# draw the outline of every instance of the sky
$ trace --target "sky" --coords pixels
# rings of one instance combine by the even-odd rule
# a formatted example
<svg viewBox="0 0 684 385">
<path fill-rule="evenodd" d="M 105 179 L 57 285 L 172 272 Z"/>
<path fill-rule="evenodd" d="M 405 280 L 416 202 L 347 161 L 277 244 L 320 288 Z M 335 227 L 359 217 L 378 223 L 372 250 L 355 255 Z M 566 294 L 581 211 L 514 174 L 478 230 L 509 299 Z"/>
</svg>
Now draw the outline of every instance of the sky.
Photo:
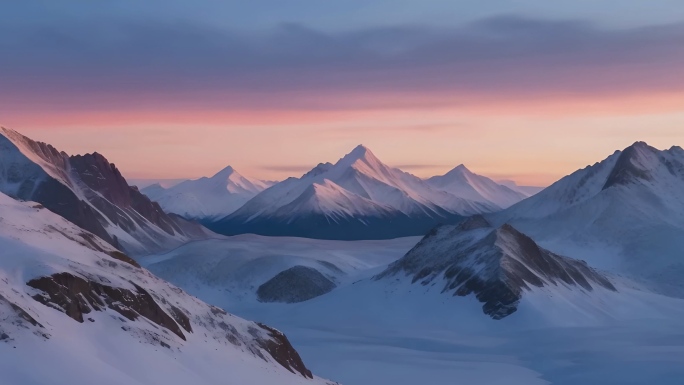
<svg viewBox="0 0 684 385">
<path fill-rule="evenodd" d="M 452 0 L 269 0 L 233 1 L 122 0 L 111 2 L 65 0 L 8 2 L 0 13 L 0 124 L 73 154 L 98 151 L 116 164 L 129 179 L 193 178 L 212 174 L 230 164 L 247 176 L 273 180 L 300 175 L 318 163 L 336 160 L 362 143 L 386 163 L 421 176 L 439 175 L 460 164 L 496 179 L 512 179 L 522 184 L 546 185 L 641 139 L 661 149 L 684 144 L 684 3 L 680 0 L 490 0 L 483 2 Z"/>
</svg>

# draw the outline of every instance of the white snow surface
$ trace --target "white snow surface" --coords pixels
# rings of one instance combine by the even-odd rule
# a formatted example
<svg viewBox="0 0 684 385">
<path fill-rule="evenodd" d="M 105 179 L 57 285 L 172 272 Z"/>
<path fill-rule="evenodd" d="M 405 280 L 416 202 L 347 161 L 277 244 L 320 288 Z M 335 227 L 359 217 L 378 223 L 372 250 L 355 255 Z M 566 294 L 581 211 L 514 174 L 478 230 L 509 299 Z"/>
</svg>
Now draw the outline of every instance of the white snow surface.
<svg viewBox="0 0 684 385">
<path fill-rule="evenodd" d="M 639 385 L 646 384 L 677 385 L 684 374 L 684 332 L 681 327 L 684 311 L 684 300 L 654 294 L 640 285 L 616 275 L 611 278 L 619 291 L 596 290 L 591 293 L 563 286 L 538 288 L 525 294 L 516 313 L 497 322 L 484 314 L 481 303 L 471 296 L 457 297 L 442 293 L 443 284 L 423 286 L 399 275 L 387 280 L 376 281 L 371 279 L 404 254 L 418 241 L 416 237 L 382 241 L 333 241 L 251 236 L 238 236 L 225 239 L 194 242 L 172 252 L 143 259 L 142 263 L 161 276 L 178 283 L 194 295 L 222 306 L 237 314 L 265 321 L 286 332 L 296 344 L 302 357 L 316 373 L 352 385 L 377 385 L 454 384 L 573 385 L 582 384 Z M 334 263 L 345 273 L 336 275 L 339 286 L 328 294 L 297 304 L 259 303 L 249 291 L 278 272 L 296 264 L 312 266 L 329 275 L 330 271 L 320 267 L 318 260 Z M 245 279 L 235 287 L 226 283 L 241 275 Z"/>
<path fill-rule="evenodd" d="M 166 188 L 157 183 L 140 190 L 154 201 L 158 202 L 165 211 L 174 213 L 190 219 L 217 219 L 227 216 L 239 208 L 260 192 L 271 186 L 273 182 L 263 181 L 246 177 L 237 172 L 232 167 L 228 166 L 211 177 L 203 177 L 199 179 L 184 181 L 174 186 Z"/>
<path fill-rule="evenodd" d="M 592 266 L 617 272 L 648 281 L 662 291 L 684 296 L 684 285 L 681 280 L 684 273 L 684 194 L 684 150 L 678 147 L 661 151 L 642 143 L 635 143 L 632 147 L 614 154 L 600 162 L 567 176 L 538 194 L 488 218 L 496 224 L 508 222 L 537 241 L 540 245 L 559 254 L 575 256 L 585 260 Z M 620 183 L 608 183 L 613 174 L 623 178 Z"/>
<path fill-rule="evenodd" d="M 478 175 L 472 172 L 463 165 L 459 165 L 444 175 L 434 177 L 427 179 L 427 183 L 433 187 L 452 194 L 461 197 L 474 201 L 496 206 L 501 209 L 507 208 L 516 203 L 532 195 L 521 191 L 498 183 L 484 176 Z"/>
<path fill-rule="evenodd" d="M 0 340 L 0 382 L 4 385 L 79 384 L 143 385 L 162 384 L 216 384 L 221 383 L 262 385 L 267 384 L 325 384 L 329 382 L 316 377 L 312 380 L 294 374 L 278 364 L 271 356 L 257 345 L 255 338 L 268 338 L 267 332 L 254 323 L 229 314 L 224 314 L 143 269 L 113 259 L 103 252 L 95 250 L 115 251 L 107 243 L 93 236 L 92 243 L 86 242 L 83 230 L 32 202 L 18 202 L 0 193 L 0 247 L 3 251 L 0 264 L 0 336 L 4 333 L 10 337 Z M 172 305 L 188 315 L 193 332 L 184 331 L 186 341 L 141 317 L 134 321 L 125 320 L 113 310 L 93 311 L 85 315 L 93 321 L 78 322 L 56 309 L 43 305 L 30 297 L 39 292 L 25 284 L 30 280 L 63 271 L 104 285 L 136 291 L 133 282 L 147 290 L 163 310 L 169 312 Z M 19 306 L 44 327 L 33 326 L 25 322 L 20 324 L 9 303 Z M 233 328 L 234 344 L 226 338 L 227 329 Z M 158 341 L 162 341 L 168 346 L 164 348 Z"/>
<path fill-rule="evenodd" d="M 410 237 L 390 240 L 336 241 L 323 241 L 304 238 L 286 237 L 269 237 L 247 234 L 218 239 L 194 241 L 166 253 L 147 256 L 138 261 L 157 275 L 184 287 L 194 293 L 197 289 L 206 300 L 225 303 L 227 297 L 242 302 L 257 301 L 256 290 L 262 284 L 268 281 L 279 273 L 295 266 L 304 266 L 314 268 L 338 284 L 348 283 L 361 273 L 376 268 L 385 266 L 407 251 L 417 243 L 420 237 Z"/>
<path fill-rule="evenodd" d="M 490 203 L 475 201 L 431 187 L 427 182 L 413 175 L 385 165 L 367 147 L 359 146 L 333 165 L 329 163 L 319 165 L 300 178 L 289 178 L 263 191 L 235 212 L 234 215 L 252 220 L 258 217 L 267 217 L 292 218 L 315 213 L 334 218 L 342 216 L 352 217 L 362 215 L 374 217 L 393 212 L 399 212 L 409 216 L 418 215 L 439 216 L 444 212 L 465 215 L 495 211 L 498 207 Z"/>
</svg>

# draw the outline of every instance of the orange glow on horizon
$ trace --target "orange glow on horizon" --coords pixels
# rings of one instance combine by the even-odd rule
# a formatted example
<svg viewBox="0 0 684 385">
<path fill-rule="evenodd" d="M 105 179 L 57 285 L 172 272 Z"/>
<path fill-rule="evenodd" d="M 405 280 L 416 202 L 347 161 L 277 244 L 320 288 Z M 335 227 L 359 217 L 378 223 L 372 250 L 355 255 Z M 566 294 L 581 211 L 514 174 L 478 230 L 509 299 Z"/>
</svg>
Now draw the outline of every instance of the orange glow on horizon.
<svg viewBox="0 0 684 385">
<path fill-rule="evenodd" d="M 600 160 L 640 139 L 662 148 L 684 144 L 684 93 L 662 93 L 653 94 L 594 95 L 527 97 L 441 97 L 429 94 L 419 102 L 395 94 L 394 99 L 379 97 L 384 102 L 374 104 L 367 100 L 355 100 L 364 108 L 311 109 L 283 108 L 221 109 L 181 108 L 171 109 L 143 107 L 124 110 L 73 110 L 5 113 L 3 124 L 37 140 L 45 141 L 68 153 L 101 152 L 120 167 L 128 178 L 177 179 L 210 175 L 230 164 L 243 174 L 264 179 L 282 179 L 289 176 L 299 176 L 319 162 L 335 161 L 360 143 L 367 145 L 388 165 L 407 166 L 405 170 L 422 177 L 444 173 L 462 162 L 475 172 L 497 179 L 512 179 L 527 185 L 547 185 L 575 170 Z"/>
</svg>

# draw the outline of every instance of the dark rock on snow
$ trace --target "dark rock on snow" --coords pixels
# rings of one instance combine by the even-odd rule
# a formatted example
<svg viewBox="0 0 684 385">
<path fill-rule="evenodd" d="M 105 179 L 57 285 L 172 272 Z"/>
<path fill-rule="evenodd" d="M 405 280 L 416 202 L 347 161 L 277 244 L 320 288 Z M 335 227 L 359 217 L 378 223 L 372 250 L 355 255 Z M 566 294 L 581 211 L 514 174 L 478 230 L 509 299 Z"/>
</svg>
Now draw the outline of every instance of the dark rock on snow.
<svg viewBox="0 0 684 385">
<path fill-rule="evenodd" d="M 295 266 L 280 273 L 259 287 L 257 291 L 258 300 L 262 302 L 278 302 L 291 303 L 302 302 L 320 296 L 329 292 L 335 288 L 336 284 L 322 274 L 317 270 L 313 268 L 302 266 Z"/>
</svg>

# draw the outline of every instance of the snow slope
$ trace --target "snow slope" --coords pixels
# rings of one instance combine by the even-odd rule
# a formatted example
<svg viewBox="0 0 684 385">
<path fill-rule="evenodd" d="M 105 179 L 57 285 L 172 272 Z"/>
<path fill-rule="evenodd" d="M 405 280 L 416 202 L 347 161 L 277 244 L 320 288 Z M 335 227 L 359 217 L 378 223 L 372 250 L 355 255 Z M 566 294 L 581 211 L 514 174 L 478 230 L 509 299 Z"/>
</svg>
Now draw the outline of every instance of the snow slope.
<svg viewBox="0 0 684 385">
<path fill-rule="evenodd" d="M 469 200 L 494 205 L 501 209 L 506 208 L 530 196 L 531 195 L 498 183 L 486 177 L 479 175 L 473 173 L 463 165 L 459 165 L 444 175 L 437 176 L 427 179 L 427 183 L 435 188 Z"/>
<path fill-rule="evenodd" d="M 527 294 L 543 287 L 552 292 L 559 288 L 562 292 L 583 292 L 587 301 L 600 290 L 617 291 L 609 278 L 591 268 L 584 262 L 560 256 L 541 248 L 531 239 L 507 224 L 495 229 L 482 216 L 474 216 L 456 226 L 440 226 L 424 237 L 412 250 L 382 273 L 375 277 L 376 280 L 386 280 L 398 276 L 410 276 L 414 285 L 417 281 L 424 286 L 430 285 L 441 287 L 442 293 L 464 296 L 474 295 L 483 305 L 483 312 L 495 319 L 502 319 L 516 312 L 521 299 Z"/>
<path fill-rule="evenodd" d="M 257 300 L 257 289 L 283 271 L 299 266 L 315 269 L 340 286 L 356 278 L 358 274 L 378 267 L 382 268 L 409 250 L 421 238 L 413 237 L 392 240 L 364 241 L 331 241 L 300 238 L 277 237 L 277 238 L 254 235 L 240 235 L 221 239 L 213 239 L 192 242 L 165 253 L 143 257 L 138 261 L 156 275 L 183 287 L 194 295 L 200 296 L 209 302 L 216 301 L 226 305 L 234 306 L 232 302 L 228 303 L 227 298 L 239 302 L 253 302 Z"/>
<path fill-rule="evenodd" d="M 156 203 L 152 202 L 134 187 L 130 187 L 115 166 L 98 153 L 70 156 L 47 144 L 34 141 L 12 130 L 0 127 L 0 191 L 16 199 L 36 201 L 79 226 L 95 234 L 109 243 L 132 254 L 142 254 L 171 248 L 193 239 L 210 237 L 211 233 L 199 225 L 165 213 Z"/>
<path fill-rule="evenodd" d="M 3 385 L 55 384 L 214 384 L 219 383 L 254 384 L 328 384 L 325 380 L 313 378 L 285 337 L 275 329 L 236 317 L 191 296 L 137 266 L 135 262 L 100 239 L 33 202 L 18 202 L 0 193 L 0 242 L 4 255 L 0 260 L 0 368 Z"/>
<path fill-rule="evenodd" d="M 297 344 L 298 351 L 315 372 L 348 384 L 363 385 L 389 384 L 398 385 L 463 383 L 515 385 L 584 384 L 638 385 L 649 383 L 676 385 L 684 374 L 684 333 L 680 327 L 684 311 L 684 301 L 652 293 L 643 287 L 618 276 L 609 277 L 617 291 L 592 286 L 591 291 L 576 285 L 547 283 L 540 287 L 530 285 L 517 305 L 517 311 L 498 321 L 483 313 L 483 305 L 475 295 L 457 296 L 443 290 L 447 282 L 436 279 L 426 285 L 403 273 L 377 280 L 371 279 L 387 269 L 387 265 L 400 259 L 420 240 L 416 237 L 381 241 L 335 241 L 243 235 L 222 240 L 197 241 L 172 252 L 144 258 L 142 263 L 201 298 L 212 301 L 242 316 L 266 321 L 285 331 Z M 338 286 L 327 294 L 303 302 L 291 304 L 259 302 L 253 292 L 258 285 L 293 265 L 315 266 L 322 272 L 318 260 L 332 263 L 345 273 L 336 275 Z M 454 255 L 425 253 L 425 262 L 451 261 Z M 241 285 L 232 286 L 234 277 L 246 277 Z"/>
<path fill-rule="evenodd" d="M 189 219 L 202 219 L 209 220 L 222 218 L 232 213 L 257 194 L 274 183 L 252 179 L 243 176 L 229 166 L 220 171 L 212 177 L 205 177 L 195 180 L 187 180 L 169 188 L 164 188 L 158 183 L 140 190 L 154 201 L 158 202 L 165 211 L 174 213 Z"/>
<path fill-rule="evenodd" d="M 684 189 L 684 150 L 678 147 L 661 151 L 639 141 L 625 150 L 617 152 L 600 162 L 567 176 L 538 194 L 502 212 L 487 217 L 496 224 L 510 223 L 533 238 L 545 247 L 559 253 L 579 256 L 595 266 L 652 282 L 661 289 L 683 294 L 681 279 L 684 273 L 684 197 L 681 193 Z"/>
<path fill-rule="evenodd" d="M 411 235 L 420 235 L 439 222 L 457 221 L 464 215 L 495 211 L 499 207 L 488 202 L 473 201 L 432 187 L 422 179 L 397 169 L 386 166 L 364 146 L 358 146 L 335 164 L 320 164 L 300 178 L 290 178 L 263 191 L 232 214 L 218 221 L 210 222 L 202 221 L 212 230 L 229 235 L 251 232 L 266 235 L 283 235 L 333 239 L 366 239 L 389 238 Z"/>
</svg>

